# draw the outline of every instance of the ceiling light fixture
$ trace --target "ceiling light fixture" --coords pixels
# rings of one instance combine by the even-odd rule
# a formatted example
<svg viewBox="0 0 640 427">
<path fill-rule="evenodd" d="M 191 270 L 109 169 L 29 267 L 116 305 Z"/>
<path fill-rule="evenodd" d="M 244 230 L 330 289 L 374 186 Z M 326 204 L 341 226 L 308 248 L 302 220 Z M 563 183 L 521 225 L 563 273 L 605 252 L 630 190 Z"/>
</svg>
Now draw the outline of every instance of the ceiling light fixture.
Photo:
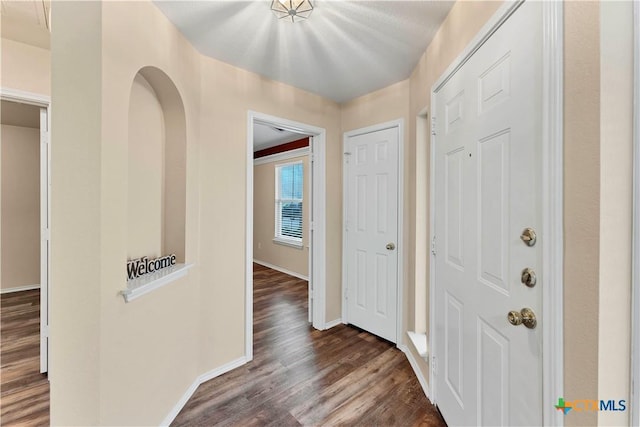
<svg viewBox="0 0 640 427">
<path fill-rule="evenodd" d="M 279 19 L 289 20 L 292 22 L 303 20 L 308 18 L 313 10 L 313 5 L 311 4 L 311 0 L 272 0 L 271 9 Z"/>
</svg>

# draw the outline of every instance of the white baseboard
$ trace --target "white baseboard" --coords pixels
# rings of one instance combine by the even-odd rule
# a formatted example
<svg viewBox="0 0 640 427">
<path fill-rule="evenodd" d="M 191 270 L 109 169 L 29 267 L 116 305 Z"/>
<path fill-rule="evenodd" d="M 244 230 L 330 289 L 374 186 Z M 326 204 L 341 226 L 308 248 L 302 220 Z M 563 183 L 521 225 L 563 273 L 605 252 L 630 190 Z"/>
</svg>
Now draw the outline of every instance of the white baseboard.
<svg viewBox="0 0 640 427">
<path fill-rule="evenodd" d="M 248 362 L 245 356 L 237 359 L 201 375 L 191 384 L 180 399 L 161 423 L 160 426 L 169 426 L 174 420 L 179 413 L 201 384 L 212 379 L 239 367 Z"/>
<path fill-rule="evenodd" d="M 33 285 L 29 285 L 17 287 L 2 289 L 0 290 L 0 294 L 4 294 L 9 293 L 18 292 L 30 290 L 40 289 L 40 284 L 37 284 Z"/>
<path fill-rule="evenodd" d="M 406 356 L 426 396 L 432 404 L 433 402 L 430 397 L 428 384 L 421 371 L 418 365 L 417 361 L 414 357 L 410 349 L 406 345 L 402 344 L 403 345 L 398 345 L 398 349 L 400 349 Z"/>
<path fill-rule="evenodd" d="M 261 261 L 254 259 L 253 262 L 255 263 L 263 266 L 280 272 L 300 279 L 303 280 L 307 281 L 309 280 L 308 276 L 305 276 L 300 274 L 269 263 L 262 261 Z"/>
<path fill-rule="evenodd" d="M 343 323 L 341 319 L 342 318 L 339 318 L 332 321 L 325 323 L 324 330 L 330 329 Z"/>
</svg>

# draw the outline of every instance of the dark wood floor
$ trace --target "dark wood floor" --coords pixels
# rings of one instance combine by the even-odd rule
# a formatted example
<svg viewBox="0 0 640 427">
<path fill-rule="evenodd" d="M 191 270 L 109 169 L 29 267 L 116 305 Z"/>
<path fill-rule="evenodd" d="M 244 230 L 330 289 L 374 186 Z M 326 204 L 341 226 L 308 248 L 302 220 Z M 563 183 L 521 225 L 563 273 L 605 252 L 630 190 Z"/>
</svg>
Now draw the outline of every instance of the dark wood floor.
<svg viewBox="0 0 640 427">
<path fill-rule="evenodd" d="M 6 294 L 1 295 L 0 319 L 0 425 L 7 426 L 38 426 L 49 425 L 49 384 L 46 376 L 39 373 L 40 335 L 40 290 L 33 290 Z"/>
<path fill-rule="evenodd" d="M 343 325 L 322 332 L 312 329 L 307 322 L 307 282 L 254 264 L 254 360 L 246 365 L 201 385 L 174 421 L 173 426 L 211 425 L 232 426 L 360 425 L 365 426 L 445 426 L 444 422 L 425 396 L 405 356 L 390 343 L 355 328 Z"/>
<path fill-rule="evenodd" d="M 307 322 L 307 282 L 254 264 L 254 361 L 201 385 L 172 424 L 178 426 L 254 426 L 322 425 L 445 426 L 434 407 L 428 402 L 404 355 L 390 343 L 355 328 L 341 325 L 322 332 L 312 329 Z M 39 290 L 2 295 L 0 319 L 0 425 L 42 426 L 49 424 L 49 385 L 45 375 L 39 374 Z"/>
</svg>

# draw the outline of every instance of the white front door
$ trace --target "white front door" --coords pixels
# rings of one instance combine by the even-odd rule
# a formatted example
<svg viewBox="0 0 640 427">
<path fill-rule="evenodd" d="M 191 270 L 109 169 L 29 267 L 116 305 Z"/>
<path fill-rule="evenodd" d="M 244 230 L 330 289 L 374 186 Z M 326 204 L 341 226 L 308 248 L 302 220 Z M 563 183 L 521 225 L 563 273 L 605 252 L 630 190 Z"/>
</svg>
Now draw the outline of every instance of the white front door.
<svg viewBox="0 0 640 427">
<path fill-rule="evenodd" d="M 398 169 L 399 127 L 395 127 L 358 134 L 357 132 L 348 134 L 345 141 L 345 233 L 345 265 L 347 322 L 393 342 L 397 341 L 398 255 Z"/>
<path fill-rule="evenodd" d="M 498 426 L 542 425 L 542 288 L 545 284 L 540 239 L 530 246 L 520 236 L 527 227 L 541 234 L 542 42 L 541 2 L 525 2 L 436 93 L 434 114 L 435 120 L 435 305 L 435 390 L 436 402 L 448 424 Z M 522 309 L 530 309 L 537 318 L 537 325 L 524 326 L 530 314 Z M 536 275 L 536 283 L 527 285 L 524 270 Z M 514 323 L 524 319 L 523 323 L 515 326 L 508 319 L 509 312 Z"/>
</svg>

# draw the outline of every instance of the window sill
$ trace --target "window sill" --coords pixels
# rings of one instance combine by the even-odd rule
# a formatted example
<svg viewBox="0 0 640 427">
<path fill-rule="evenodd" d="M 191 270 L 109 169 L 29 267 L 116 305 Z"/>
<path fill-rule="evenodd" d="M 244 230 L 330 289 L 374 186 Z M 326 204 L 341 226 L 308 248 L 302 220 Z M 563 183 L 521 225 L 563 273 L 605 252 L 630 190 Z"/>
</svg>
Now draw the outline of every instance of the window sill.
<svg viewBox="0 0 640 427">
<path fill-rule="evenodd" d="M 420 356 L 426 361 L 428 361 L 427 337 L 426 334 L 422 334 L 411 331 L 408 331 L 407 333 L 414 347 Z"/>
<path fill-rule="evenodd" d="M 128 281 L 126 290 L 121 291 L 121 293 L 127 303 L 132 301 L 144 295 L 168 284 L 186 275 L 188 271 L 194 264 L 177 264 L 152 273 L 148 274 L 136 279 Z"/>
<path fill-rule="evenodd" d="M 301 242 L 296 241 L 287 239 L 279 238 L 275 237 L 273 240 L 274 243 L 298 249 L 303 249 L 303 243 Z"/>
</svg>

